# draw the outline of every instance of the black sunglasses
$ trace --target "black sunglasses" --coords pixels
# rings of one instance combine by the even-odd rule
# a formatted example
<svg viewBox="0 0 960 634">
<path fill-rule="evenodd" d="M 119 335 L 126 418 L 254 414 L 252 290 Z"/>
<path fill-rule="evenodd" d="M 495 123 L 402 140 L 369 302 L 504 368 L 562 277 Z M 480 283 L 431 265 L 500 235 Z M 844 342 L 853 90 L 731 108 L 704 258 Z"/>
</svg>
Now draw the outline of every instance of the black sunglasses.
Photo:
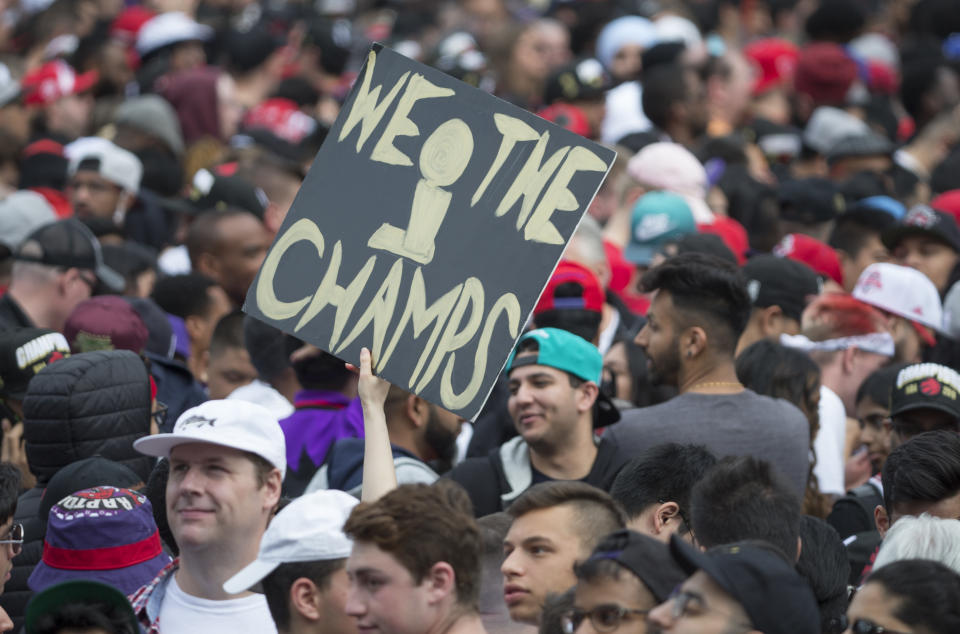
<svg viewBox="0 0 960 634">
<path fill-rule="evenodd" d="M 876 624 L 871 621 L 864 619 L 857 619 L 852 623 L 851 631 L 855 634 L 909 634 L 901 631 L 888 629 Z"/>
<path fill-rule="evenodd" d="M 586 610 L 578 608 L 573 608 L 566 612 L 561 618 L 562 629 L 565 634 L 573 634 L 578 629 L 585 618 L 589 618 L 595 630 L 599 632 L 611 632 L 617 629 L 623 621 L 633 616 L 646 616 L 650 610 L 627 609 L 615 604 L 605 604 Z"/>
</svg>

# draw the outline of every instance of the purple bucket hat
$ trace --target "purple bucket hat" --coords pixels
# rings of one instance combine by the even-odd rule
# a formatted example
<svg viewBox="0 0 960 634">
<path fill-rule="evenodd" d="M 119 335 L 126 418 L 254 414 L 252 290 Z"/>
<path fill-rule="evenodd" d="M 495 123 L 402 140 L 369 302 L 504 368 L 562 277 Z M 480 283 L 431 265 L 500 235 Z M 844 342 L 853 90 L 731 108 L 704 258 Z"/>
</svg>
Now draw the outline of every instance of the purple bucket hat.
<svg viewBox="0 0 960 634">
<path fill-rule="evenodd" d="M 78 579 L 98 581 L 110 584 L 128 596 L 152 580 L 172 560 L 163 550 L 150 503 L 145 496 L 129 489 L 100 486 L 79 491 L 64 498 L 51 508 L 41 561 L 34 569 L 28 580 L 29 588 L 37 593 L 56 583 Z"/>
</svg>

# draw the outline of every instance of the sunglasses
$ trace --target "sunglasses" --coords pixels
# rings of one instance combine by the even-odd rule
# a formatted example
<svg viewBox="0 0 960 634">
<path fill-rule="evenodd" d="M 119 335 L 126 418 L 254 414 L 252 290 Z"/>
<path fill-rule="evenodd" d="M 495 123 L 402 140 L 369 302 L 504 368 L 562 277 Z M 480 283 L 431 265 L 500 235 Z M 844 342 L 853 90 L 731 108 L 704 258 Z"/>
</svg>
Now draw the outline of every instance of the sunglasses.
<svg viewBox="0 0 960 634">
<path fill-rule="evenodd" d="M 5 539 L 0 539 L 0 544 L 11 545 L 12 549 L 14 555 L 18 555 L 21 551 L 24 540 L 24 528 L 22 524 L 17 523 L 12 525 L 10 530 Z"/>
<path fill-rule="evenodd" d="M 870 621 L 865 619 L 858 619 L 851 625 L 851 631 L 855 634 L 909 634 L 904 632 L 885 628 Z"/>
<path fill-rule="evenodd" d="M 589 618 L 595 630 L 599 632 L 614 632 L 624 620 L 628 620 L 633 616 L 645 617 L 650 610 L 627 609 L 615 604 L 605 604 L 586 610 L 578 608 L 573 608 L 562 615 L 561 620 L 563 634 L 573 634 L 580 626 L 584 619 Z"/>
<path fill-rule="evenodd" d="M 164 402 L 157 401 L 157 410 L 151 413 L 151 417 L 156 424 L 158 428 L 162 428 L 166 420 L 168 411 L 168 407 Z"/>
</svg>

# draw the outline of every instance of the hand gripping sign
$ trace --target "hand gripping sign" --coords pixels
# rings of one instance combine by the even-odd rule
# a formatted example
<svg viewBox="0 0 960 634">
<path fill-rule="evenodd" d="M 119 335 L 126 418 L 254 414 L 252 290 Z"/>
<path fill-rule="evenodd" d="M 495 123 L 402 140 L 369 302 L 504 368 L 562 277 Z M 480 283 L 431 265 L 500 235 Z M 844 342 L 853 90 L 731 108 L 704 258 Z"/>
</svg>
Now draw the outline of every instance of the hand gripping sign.
<svg viewBox="0 0 960 634">
<path fill-rule="evenodd" d="M 321 149 L 248 294 L 244 311 L 342 358 L 356 360 L 361 347 L 370 347 L 378 375 L 470 420 L 478 414 L 566 244 L 615 159 L 614 152 L 379 45 L 374 45 L 346 102 Z"/>
</svg>

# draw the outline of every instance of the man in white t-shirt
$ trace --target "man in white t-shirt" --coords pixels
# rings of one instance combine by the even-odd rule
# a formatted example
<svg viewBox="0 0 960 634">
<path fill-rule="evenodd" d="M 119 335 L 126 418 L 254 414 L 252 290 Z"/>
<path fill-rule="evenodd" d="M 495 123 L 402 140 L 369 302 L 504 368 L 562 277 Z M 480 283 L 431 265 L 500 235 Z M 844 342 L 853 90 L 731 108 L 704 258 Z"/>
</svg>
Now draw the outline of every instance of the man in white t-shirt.
<svg viewBox="0 0 960 634">
<path fill-rule="evenodd" d="M 223 583 L 257 558 L 261 538 L 278 503 L 286 464 L 284 435 L 276 419 L 265 407 L 238 401 L 212 400 L 181 414 L 172 433 L 145 437 L 133 443 L 136 449 L 145 454 L 170 460 L 170 473 L 166 490 L 167 519 L 180 551 L 180 557 L 130 598 L 138 617 L 148 634 L 190 632 L 242 634 L 271 634 L 277 631 L 263 595 L 249 592 L 229 594 L 223 590 Z"/>
</svg>

